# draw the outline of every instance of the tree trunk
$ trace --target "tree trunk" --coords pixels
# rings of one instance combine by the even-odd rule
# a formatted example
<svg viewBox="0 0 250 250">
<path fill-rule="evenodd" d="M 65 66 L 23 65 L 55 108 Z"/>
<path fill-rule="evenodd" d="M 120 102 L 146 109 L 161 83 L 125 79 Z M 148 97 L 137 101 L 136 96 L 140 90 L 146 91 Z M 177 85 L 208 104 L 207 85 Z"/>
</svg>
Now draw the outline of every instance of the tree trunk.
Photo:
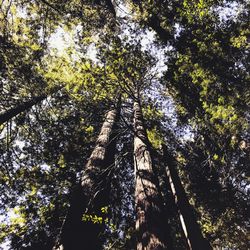
<svg viewBox="0 0 250 250">
<path fill-rule="evenodd" d="M 137 248 L 137 250 L 149 250 L 172 249 L 170 245 L 170 239 L 168 230 L 168 226 L 165 220 L 160 197 L 158 189 L 157 181 L 154 175 L 152 161 L 148 145 L 148 140 L 144 126 L 142 113 L 139 98 L 134 101 L 134 129 L 135 133 L 134 142 L 134 153 L 135 175 L 136 176 L 135 183 L 135 193 L 136 215 Z"/>
<path fill-rule="evenodd" d="M 164 157 L 168 164 L 166 168 L 166 174 L 168 178 L 171 188 L 172 193 L 174 197 L 175 203 L 177 207 L 182 227 L 189 249 L 196 250 L 211 250 L 212 248 L 207 240 L 203 236 L 200 228 L 197 222 L 195 217 L 194 212 L 189 202 L 184 189 L 182 185 L 181 181 L 171 159 L 172 158 L 167 152 L 164 146 Z"/>
<path fill-rule="evenodd" d="M 165 43 L 167 44 L 170 40 L 171 36 L 169 32 L 163 28 L 162 28 L 160 24 L 160 20 L 158 16 L 154 14 L 146 21 L 146 24 L 156 32 L 161 40 Z"/>
<path fill-rule="evenodd" d="M 42 94 L 42 95 L 34 97 L 30 100 L 22 103 L 17 106 L 10 109 L 4 112 L 0 113 L 0 125 L 6 122 L 14 117 L 19 114 L 30 109 L 31 108 L 35 105 L 41 102 L 48 97 L 48 94 Z M 56 92 L 62 88 L 62 87 L 52 89 L 51 94 L 52 94 Z"/>
<path fill-rule="evenodd" d="M 110 190 L 109 175 L 111 168 L 114 163 L 116 144 L 116 125 L 119 118 L 120 110 L 120 101 L 118 101 L 118 105 L 107 113 L 99 135 L 97 139 L 96 145 L 82 173 L 81 182 L 72 193 L 72 198 L 71 198 L 69 211 L 62 229 L 61 239 L 59 248 L 55 248 L 53 249 L 73 250 L 80 250 L 84 249 L 89 250 L 100 250 L 103 242 L 102 239 L 101 234 L 104 230 L 105 223 L 104 220 L 108 215 L 101 212 L 101 208 L 109 205 L 109 194 Z M 103 219 L 101 223 L 95 223 L 92 221 L 83 221 L 82 218 L 84 214 L 93 216 L 102 217 Z"/>
</svg>

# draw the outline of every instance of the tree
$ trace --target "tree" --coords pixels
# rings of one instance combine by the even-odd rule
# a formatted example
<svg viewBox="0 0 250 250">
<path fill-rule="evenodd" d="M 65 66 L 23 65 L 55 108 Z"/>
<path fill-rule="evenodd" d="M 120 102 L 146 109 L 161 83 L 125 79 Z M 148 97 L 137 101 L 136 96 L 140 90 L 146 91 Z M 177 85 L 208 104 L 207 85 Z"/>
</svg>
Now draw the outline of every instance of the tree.
<svg viewBox="0 0 250 250">
<path fill-rule="evenodd" d="M 49 249 L 63 246 L 67 249 L 86 247 L 90 249 L 149 249 L 154 247 L 180 249 L 210 249 L 207 240 L 213 248 L 220 247 L 246 249 L 248 190 L 247 182 L 249 142 L 249 113 L 248 109 L 249 57 L 248 34 L 249 4 L 243 1 L 236 1 L 232 4 L 228 1 L 135 1 L 30 1 L 17 0 L 2 2 L 0 13 L 0 46 L 1 88 L 4 94 L 0 96 L 1 113 L 16 115 L 0 127 L 0 155 L 1 171 L 0 176 L 1 214 L 6 215 L 1 223 L 0 240 L 9 240 L 12 249 Z M 123 101 L 120 117 L 122 125 L 118 130 L 105 121 L 104 113 L 114 115 L 117 105 L 113 98 L 119 92 Z M 68 38 L 63 51 L 51 47 L 51 39 L 61 33 Z M 161 55 L 167 67 L 160 80 L 155 57 L 160 47 L 166 52 Z M 149 29 L 156 36 L 150 51 L 145 49 L 145 45 L 139 41 L 143 33 L 150 34 Z M 225 18 L 221 9 L 233 8 L 235 3 L 240 11 Z M 63 90 L 58 91 L 41 102 L 40 98 L 58 86 L 64 86 Z M 79 227 L 84 231 L 82 239 L 74 230 Z M 88 58 L 91 49 L 97 54 L 93 61 Z M 160 154 L 162 144 L 166 144 L 165 154 Z M 167 180 L 165 175 L 166 165 L 169 171 Z M 137 175 L 133 179 L 133 167 Z M 134 138 L 134 147 L 130 149 Z"/>
<path fill-rule="evenodd" d="M 150 155 L 149 143 L 143 123 L 143 119 L 140 104 L 139 93 L 137 93 L 134 103 L 134 130 L 135 134 L 134 143 L 134 161 L 136 177 L 135 184 L 136 221 L 137 239 L 137 249 L 171 249 L 171 243 L 168 230 L 167 232 L 168 226 L 164 218 L 162 203 L 159 192 L 157 183 L 152 164 L 152 159 Z"/>
<path fill-rule="evenodd" d="M 165 145 L 163 145 L 163 150 L 164 158 L 167 164 L 166 170 L 166 174 L 171 187 L 172 194 L 174 197 L 176 206 L 177 206 L 182 227 L 184 233 L 186 238 L 186 240 L 190 249 L 212 249 L 209 243 L 203 236 L 200 227 L 197 222 L 192 208 L 189 202 L 182 184 L 177 172 L 175 168 L 176 167 L 174 163 L 175 159 L 170 155 L 169 155 Z"/>
<path fill-rule="evenodd" d="M 219 20 L 220 9 L 228 8 L 230 3 L 221 4 L 216 1 L 203 2 L 188 1 L 168 3 L 168 1 L 162 1 L 151 3 L 141 3 L 141 1 L 133 1 L 135 8 L 141 6 L 137 13 L 139 21 L 145 25 L 154 29 L 159 40 L 164 44 L 172 44 L 173 50 L 169 53 L 168 68 L 162 81 L 167 87 L 169 93 L 174 97 L 181 122 L 190 124 L 195 134 L 194 141 L 189 143 L 184 157 L 183 170 L 189 178 L 185 178 L 186 184 L 191 186 L 193 194 L 197 196 L 201 195 L 199 206 L 196 202 L 196 207 L 203 215 L 202 224 L 203 233 L 206 233 L 215 244 L 227 244 L 231 247 L 236 246 L 232 239 L 244 235 L 246 231 L 245 217 L 246 197 L 244 166 L 247 158 L 245 153 L 238 153 L 239 146 L 234 145 L 236 137 L 246 142 L 246 132 L 248 116 L 245 108 L 249 108 L 245 97 L 248 91 L 246 85 L 250 81 L 245 59 L 249 54 L 249 47 L 247 42 L 245 25 L 245 19 L 250 13 L 244 10 L 248 4 L 239 1 L 237 5 L 242 7 L 242 11 L 234 20 L 230 16 L 225 20 Z M 217 228 L 227 227 L 230 223 L 230 231 L 231 237 L 222 236 Z M 237 204 L 241 203 L 243 208 L 240 213 L 234 213 L 238 208 Z M 155 25 L 147 23 L 152 15 Z M 224 200 L 237 200 L 236 204 L 228 203 Z M 194 195 L 191 199 L 197 200 Z M 236 229 L 237 222 L 240 226 Z M 206 216 L 204 210 L 208 211 Z M 176 30 L 172 29 L 176 25 Z"/>
<path fill-rule="evenodd" d="M 117 120 L 119 119 L 120 107 L 120 100 L 118 100 L 116 107 L 108 111 L 96 142 L 96 145 L 83 171 L 80 184 L 73 192 L 71 200 L 71 204 L 65 221 L 62 230 L 61 240 L 58 244 L 62 243 L 64 249 L 80 249 L 83 245 L 89 249 L 99 249 L 102 244 L 102 240 L 99 236 L 103 229 L 104 222 L 101 216 L 101 209 L 109 205 L 109 198 L 110 186 L 108 178 L 111 168 L 114 163 L 115 149 L 116 146 L 115 139 L 117 135 L 115 131 Z M 102 221 L 96 221 L 93 219 L 89 221 L 83 219 L 84 215 L 94 217 Z"/>
</svg>

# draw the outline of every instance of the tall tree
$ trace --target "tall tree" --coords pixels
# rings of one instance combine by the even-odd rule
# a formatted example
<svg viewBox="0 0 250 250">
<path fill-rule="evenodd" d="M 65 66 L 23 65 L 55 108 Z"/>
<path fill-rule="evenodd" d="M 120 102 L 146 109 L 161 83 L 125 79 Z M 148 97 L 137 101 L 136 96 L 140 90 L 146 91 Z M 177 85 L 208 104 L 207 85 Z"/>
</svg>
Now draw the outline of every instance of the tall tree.
<svg viewBox="0 0 250 250">
<path fill-rule="evenodd" d="M 165 145 L 163 145 L 163 152 L 165 161 L 167 165 L 166 170 L 166 174 L 171 187 L 171 190 L 174 197 L 175 203 L 177 207 L 182 227 L 184 233 L 189 247 L 189 249 L 197 250 L 202 249 L 212 249 L 208 241 L 203 237 L 200 226 L 199 226 L 195 217 L 193 209 L 190 204 L 188 200 L 187 196 L 180 179 L 178 173 L 176 169 L 174 157 L 169 154 L 167 149 Z"/>
<path fill-rule="evenodd" d="M 158 187 L 157 180 L 154 173 L 152 160 L 149 145 L 149 143 L 144 125 L 140 102 L 140 97 L 138 91 L 135 95 L 134 106 L 134 156 L 135 178 L 135 193 L 136 215 L 137 250 L 149 249 L 172 249 L 171 241 L 167 223 L 164 219 L 163 206 Z"/>
<path fill-rule="evenodd" d="M 116 143 L 116 137 L 117 135 L 116 128 L 119 117 L 121 101 L 119 96 L 116 106 L 109 111 L 107 113 L 95 146 L 89 159 L 82 173 L 81 182 L 72 192 L 71 204 L 64 224 L 62 230 L 61 239 L 59 243 L 59 250 L 62 243 L 63 249 L 80 249 L 84 246 L 89 250 L 100 249 L 103 243 L 100 235 L 104 229 L 104 222 L 96 222 L 92 220 L 88 221 L 84 221 L 83 218 L 84 214 L 91 216 L 100 217 L 102 207 L 108 206 L 109 202 L 110 182 L 108 174 L 114 162 Z"/>
</svg>

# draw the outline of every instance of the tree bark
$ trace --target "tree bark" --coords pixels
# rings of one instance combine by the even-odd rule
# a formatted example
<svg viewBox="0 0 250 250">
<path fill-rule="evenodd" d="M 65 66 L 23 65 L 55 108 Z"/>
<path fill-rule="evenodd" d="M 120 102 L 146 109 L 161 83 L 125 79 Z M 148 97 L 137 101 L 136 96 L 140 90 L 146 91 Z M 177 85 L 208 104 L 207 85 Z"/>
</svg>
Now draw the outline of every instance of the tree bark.
<svg viewBox="0 0 250 250">
<path fill-rule="evenodd" d="M 0 113 L 0 125 L 8 121 L 13 118 L 17 115 L 32 108 L 35 105 L 41 102 L 47 98 L 49 94 L 44 94 L 34 97 L 30 100 L 24 102 L 15 107 L 12 108 L 4 112 Z M 52 90 L 51 93 L 52 94 L 56 92 L 62 88 L 63 87 L 57 87 Z"/>
<path fill-rule="evenodd" d="M 189 249 L 196 250 L 211 250 L 212 248 L 208 241 L 203 237 L 201 230 L 197 222 L 195 217 L 194 212 L 189 202 L 182 184 L 177 172 L 173 164 L 173 160 L 171 160 L 172 157 L 168 154 L 164 146 L 164 157 L 167 162 L 166 173 L 167 177 L 169 181 L 172 193 L 174 197 L 175 203 L 177 207 L 182 227 Z"/>
<path fill-rule="evenodd" d="M 158 189 L 157 180 L 154 175 L 152 161 L 149 148 L 148 147 L 148 139 L 143 122 L 143 118 L 139 98 L 134 101 L 134 130 L 135 134 L 134 141 L 134 153 L 135 175 L 135 193 L 136 215 L 137 248 L 137 250 L 149 250 L 172 249 L 169 235 L 168 226 L 165 220 L 160 197 Z"/>
<path fill-rule="evenodd" d="M 95 146 L 89 159 L 83 171 L 80 184 L 73 190 L 68 213 L 62 231 L 59 248 L 55 248 L 53 249 L 73 250 L 80 250 L 84 249 L 93 250 L 97 250 L 101 249 L 103 241 L 101 235 L 104 229 L 104 222 L 100 223 L 93 223 L 93 221 L 83 221 L 82 218 L 83 214 L 102 216 L 107 216 L 101 213 L 101 207 L 108 206 L 109 204 L 109 198 L 110 186 L 108 173 L 114 161 L 116 146 L 116 128 L 120 113 L 120 101 L 118 101 L 118 105 L 107 113 Z"/>
</svg>

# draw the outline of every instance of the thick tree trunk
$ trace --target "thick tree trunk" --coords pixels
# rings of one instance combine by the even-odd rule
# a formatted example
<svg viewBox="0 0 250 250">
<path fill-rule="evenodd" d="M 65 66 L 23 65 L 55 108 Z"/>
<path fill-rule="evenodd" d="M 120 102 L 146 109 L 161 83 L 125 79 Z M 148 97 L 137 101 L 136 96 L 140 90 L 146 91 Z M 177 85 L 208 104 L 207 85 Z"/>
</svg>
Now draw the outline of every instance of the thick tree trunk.
<svg viewBox="0 0 250 250">
<path fill-rule="evenodd" d="M 107 215 L 101 213 L 101 208 L 109 205 L 109 198 L 110 184 L 108 178 L 108 173 L 114 162 L 116 143 L 116 125 L 119 118 L 120 110 L 120 100 L 119 105 L 107 113 L 99 135 L 97 141 L 96 145 L 83 171 L 80 184 L 72 193 L 72 199 L 71 199 L 69 211 L 63 226 L 59 248 L 55 248 L 53 249 L 73 250 L 80 250 L 84 249 L 89 250 L 100 250 L 103 242 L 101 235 L 104 229 L 104 221 L 101 223 L 95 223 L 92 221 L 82 221 L 83 214 L 91 215 L 105 218 Z"/>
<path fill-rule="evenodd" d="M 42 94 L 42 95 L 34 97 L 30 100 L 22 103 L 17 106 L 10 109 L 4 112 L 1 112 L 0 115 L 0 125 L 8 121 L 13 118 L 17 115 L 32 108 L 35 105 L 41 102 L 47 98 L 48 96 L 48 94 Z M 57 88 L 59 87 L 52 89 L 51 94 L 52 94 L 56 92 L 62 88 Z"/>
<path fill-rule="evenodd" d="M 158 188 L 157 181 L 154 175 L 151 156 L 148 146 L 148 140 L 143 123 L 143 117 L 139 101 L 139 97 L 134 102 L 134 129 L 135 133 L 134 142 L 134 153 L 135 175 L 136 176 L 135 183 L 135 193 L 136 215 L 137 246 L 137 250 L 149 250 L 172 249 L 170 245 L 170 240 L 168 226 L 165 220 Z"/>
<path fill-rule="evenodd" d="M 211 250 L 212 248 L 207 240 L 203 236 L 200 228 L 197 222 L 195 217 L 194 212 L 189 202 L 182 184 L 177 172 L 171 160 L 171 158 L 166 151 L 166 148 L 164 148 L 164 157 L 168 164 L 166 168 L 166 174 L 168 178 L 178 211 L 182 227 L 189 249 L 196 250 Z"/>
</svg>

